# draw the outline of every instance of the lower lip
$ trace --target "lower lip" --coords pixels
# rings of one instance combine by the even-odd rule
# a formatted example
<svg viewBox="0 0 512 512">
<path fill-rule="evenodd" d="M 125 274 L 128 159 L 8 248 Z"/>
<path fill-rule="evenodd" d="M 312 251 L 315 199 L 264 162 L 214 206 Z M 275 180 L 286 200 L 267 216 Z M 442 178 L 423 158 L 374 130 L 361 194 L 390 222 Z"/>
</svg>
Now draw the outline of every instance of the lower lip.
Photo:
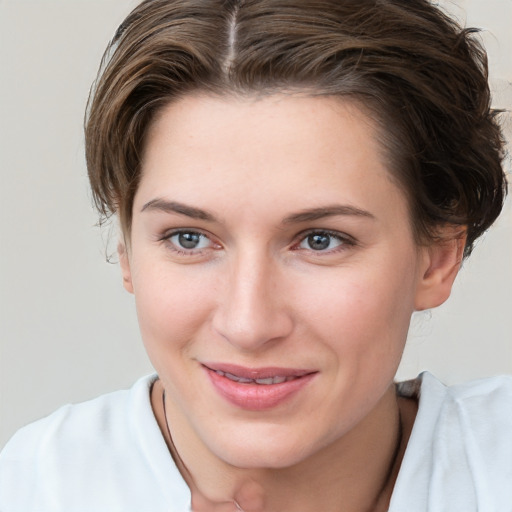
<svg viewBox="0 0 512 512">
<path fill-rule="evenodd" d="M 220 375 L 212 370 L 205 368 L 206 371 L 216 391 L 225 399 L 233 405 L 246 410 L 259 411 L 267 410 L 278 406 L 290 399 L 298 392 L 310 383 L 316 374 L 309 374 L 283 383 L 266 385 L 256 384 L 239 383 Z"/>
</svg>

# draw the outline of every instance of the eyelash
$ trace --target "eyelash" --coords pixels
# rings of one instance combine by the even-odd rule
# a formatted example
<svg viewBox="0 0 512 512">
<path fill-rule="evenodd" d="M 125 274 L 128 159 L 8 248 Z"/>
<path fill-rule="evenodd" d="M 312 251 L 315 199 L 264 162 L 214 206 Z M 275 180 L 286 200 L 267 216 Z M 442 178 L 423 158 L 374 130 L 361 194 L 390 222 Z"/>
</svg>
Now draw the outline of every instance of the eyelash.
<svg viewBox="0 0 512 512">
<path fill-rule="evenodd" d="M 340 232 L 322 229 L 311 229 L 307 231 L 300 233 L 298 237 L 299 241 L 292 246 L 292 250 L 308 250 L 315 254 L 331 254 L 346 250 L 351 247 L 357 245 L 355 240 L 349 236 Z M 326 250 L 302 249 L 299 245 L 306 241 L 312 235 L 329 237 L 338 241 L 339 245 L 332 249 Z"/>
<path fill-rule="evenodd" d="M 312 229 L 301 233 L 295 239 L 299 241 L 293 243 L 290 250 L 298 251 L 305 250 L 317 255 L 326 254 L 331 254 L 336 253 L 357 245 L 355 240 L 351 237 L 340 232 L 322 229 Z M 159 240 L 166 243 L 167 247 L 172 251 L 181 256 L 195 256 L 203 254 L 207 250 L 213 248 L 219 248 L 222 246 L 215 242 L 207 235 L 200 231 L 191 229 L 178 229 L 164 234 Z M 313 235 L 318 236 L 322 236 L 337 240 L 340 244 L 333 249 L 325 250 L 315 250 L 311 248 L 301 248 L 300 245 Z M 208 247 L 198 249 L 192 248 L 181 248 L 175 243 L 171 241 L 172 238 L 180 235 L 195 235 L 202 239 L 206 239 L 212 244 Z"/>
<path fill-rule="evenodd" d="M 205 234 L 200 231 L 192 229 L 179 229 L 169 232 L 165 233 L 159 240 L 160 241 L 166 243 L 167 247 L 172 251 L 181 256 L 194 256 L 203 254 L 205 250 L 212 248 L 210 247 L 203 248 L 197 249 L 193 248 L 189 249 L 185 248 L 180 248 L 178 245 L 171 241 L 173 237 L 181 235 L 198 235 L 200 240 L 202 239 L 206 239 L 211 242 L 212 247 L 216 245 L 220 247 L 220 244 L 216 244 L 209 236 Z"/>
</svg>

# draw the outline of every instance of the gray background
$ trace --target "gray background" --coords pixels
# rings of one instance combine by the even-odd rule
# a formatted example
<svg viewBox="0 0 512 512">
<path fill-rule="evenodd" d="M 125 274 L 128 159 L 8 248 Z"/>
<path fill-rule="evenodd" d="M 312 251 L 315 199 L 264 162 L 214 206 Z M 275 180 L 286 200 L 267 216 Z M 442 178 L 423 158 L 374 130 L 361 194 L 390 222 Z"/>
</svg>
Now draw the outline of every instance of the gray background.
<svg viewBox="0 0 512 512">
<path fill-rule="evenodd" d="M 105 255 L 114 251 L 117 228 L 99 230 L 88 190 L 83 154 L 82 119 L 89 87 L 95 75 L 104 47 L 125 15 L 138 2 L 122 0 L 0 0 L 0 419 L 0 447 L 19 426 L 47 414 L 64 403 L 80 401 L 111 390 L 129 386 L 137 377 L 152 371 L 140 341 L 132 297 L 123 290 L 117 265 L 105 263 Z M 437 310 L 415 316 L 408 344 L 398 378 L 408 378 L 427 368 L 449 384 L 498 373 L 512 373 L 512 206 L 509 198 L 504 214 L 494 228 L 486 235 L 462 270 L 450 301 Z M 490 54 L 491 77 L 497 106 L 512 109 L 512 0 L 463 0 L 456 2 L 441 2 L 462 21 L 486 29 L 483 37 Z M 512 123 L 508 114 L 506 129 L 510 141 Z"/>
</svg>

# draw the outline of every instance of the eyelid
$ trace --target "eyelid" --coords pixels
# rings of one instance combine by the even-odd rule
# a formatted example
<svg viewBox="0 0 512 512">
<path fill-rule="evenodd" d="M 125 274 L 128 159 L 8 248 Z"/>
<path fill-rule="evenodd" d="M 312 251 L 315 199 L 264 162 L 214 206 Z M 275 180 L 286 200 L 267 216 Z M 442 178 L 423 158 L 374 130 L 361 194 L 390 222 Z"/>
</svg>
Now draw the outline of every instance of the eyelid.
<svg viewBox="0 0 512 512">
<path fill-rule="evenodd" d="M 308 251 L 320 255 L 324 254 L 326 255 L 336 253 L 358 245 L 357 240 L 347 233 L 325 228 L 309 228 L 297 234 L 292 243 L 290 249 L 296 251 Z M 222 244 L 219 243 L 213 235 L 201 229 L 195 228 L 180 228 L 171 228 L 158 236 L 158 241 L 167 243 L 171 250 L 179 254 L 192 256 L 201 254 L 209 250 L 217 250 L 222 248 Z M 333 249 L 321 250 L 316 251 L 312 249 L 299 248 L 299 244 L 305 240 L 309 236 L 315 234 L 321 234 L 330 236 L 340 241 L 340 245 Z M 210 243 L 209 247 L 197 249 L 191 249 L 181 248 L 169 240 L 174 236 L 178 235 L 181 233 L 195 233 L 207 239 Z"/>
<path fill-rule="evenodd" d="M 158 240 L 161 241 L 168 239 L 173 236 L 182 233 L 191 233 L 198 234 L 207 238 L 211 240 L 213 236 L 201 229 L 193 227 L 187 228 L 188 227 L 180 228 L 174 228 L 168 229 L 164 231 L 158 235 Z"/>
<path fill-rule="evenodd" d="M 220 243 L 210 234 L 206 233 L 202 230 L 197 228 L 183 228 L 175 228 L 165 231 L 162 235 L 158 236 L 158 241 L 166 243 L 170 246 L 171 250 L 179 254 L 192 256 L 199 255 L 208 250 L 213 249 L 218 249 L 222 247 Z M 183 233 L 199 234 L 201 238 L 205 238 L 210 241 L 210 246 L 205 248 L 193 249 L 188 249 L 175 245 L 170 239 L 175 236 Z"/>
<path fill-rule="evenodd" d="M 357 245 L 357 241 L 351 236 L 343 232 L 329 229 L 315 228 L 311 228 L 299 233 L 296 237 L 291 250 L 308 250 L 299 248 L 298 245 L 309 236 L 315 234 L 322 234 L 330 236 L 337 239 L 342 242 L 340 246 L 330 250 L 320 251 L 314 251 L 313 249 L 309 250 L 318 254 L 318 255 L 325 254 L 331 254 Z"/>
</svg>

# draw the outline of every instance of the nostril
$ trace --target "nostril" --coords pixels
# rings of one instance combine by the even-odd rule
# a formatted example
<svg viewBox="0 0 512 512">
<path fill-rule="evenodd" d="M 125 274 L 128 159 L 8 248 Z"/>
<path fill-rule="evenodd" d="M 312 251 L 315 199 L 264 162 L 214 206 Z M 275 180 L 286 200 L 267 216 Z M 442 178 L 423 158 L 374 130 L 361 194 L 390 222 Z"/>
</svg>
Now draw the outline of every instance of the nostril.
<svg viewBox="0 0 512 512">
<path fill-rule="evenodd" d="M 291 319 L 287 318 L 285 314 L 275 311 L 271 314 L 265 315 L 258 314 L 253 311 L 250 315 L 238 315 L 236 319 L 231 320 L 227 317 L 217 316 L 213 323 L 215 331 L 222 337 L 231 344 L 247 350 L 254 349 L 271 342 L 286 338 L 292 330 L 292 324 Z"/>
</svg>

